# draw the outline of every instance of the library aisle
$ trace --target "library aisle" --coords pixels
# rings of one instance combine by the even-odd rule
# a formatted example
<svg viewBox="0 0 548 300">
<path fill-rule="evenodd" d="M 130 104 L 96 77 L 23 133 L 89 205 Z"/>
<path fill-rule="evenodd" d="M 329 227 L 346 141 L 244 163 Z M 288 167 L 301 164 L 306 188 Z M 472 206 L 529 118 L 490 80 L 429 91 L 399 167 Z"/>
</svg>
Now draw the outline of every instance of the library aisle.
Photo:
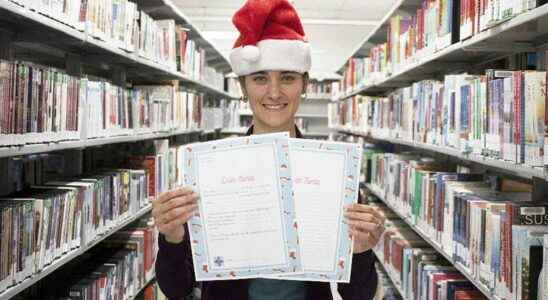
<svg viewBox="0 0 548 300">
<path fill-rule="evenodd" d="M 385 231 L 373 248 L 378 284 L 375 299 L 436 300 L 548 300 L 548 102 L 547 93 L 548 41 L 548 0 L 388 0 L 384 1 L 292 0 L 311 45 L 312 67 L 293 120 L 305 138 L 356 143 L 363 152 L 360 181 L 360 200 L 386 216 Z M 0 0 L 0 299 L 91 299 L 156 300 L 167 299 L 156 280 L 155 266 L 160 234 L 153 221 L 151 201 L 185 183 L 184 145 L 245 135 L 256 120 L 254 110 L 240 86 L 242 79 L 233 73 L 229 56 L 238 35 L 230 19 L 246 0 Z M 185 300 L 201 299 L 200 282 Z M 341 298 L 332 283 L 333 299 Z"/>
</svg>

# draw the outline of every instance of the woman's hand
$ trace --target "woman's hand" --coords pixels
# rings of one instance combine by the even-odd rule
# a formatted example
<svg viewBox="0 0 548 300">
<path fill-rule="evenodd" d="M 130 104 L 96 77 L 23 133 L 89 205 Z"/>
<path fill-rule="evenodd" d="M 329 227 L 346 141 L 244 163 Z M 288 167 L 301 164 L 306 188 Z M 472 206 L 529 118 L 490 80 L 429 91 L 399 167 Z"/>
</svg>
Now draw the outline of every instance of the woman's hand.
<svg viewBox="0 0 548 300">
<path fill-rule="evenodd" d="M 362 253 L 374 247 L 378 242 L 385 229 L 384 227 L 385 217 L 371 206 L 360 204 L 352 204 L 345 209 L 345 215 L 349 228 L 349 233 L 354 239 L 354 246 L 353 248 L 354 254 Z"/>
<path fill-rule="evenodd" d="M 152 201 L 152 214 L 155 224 L 158 228 L 159 232 L 163 234 L 168 242 L 173 243 L 179 243 L 183 241 L 184 235 L 185 233 L 183 225 L 192 217 L 198 207 L 197 201 L 200 197 L 189 188 L 181 188 L 161 194 L 157 199 Z"/>
</svg>

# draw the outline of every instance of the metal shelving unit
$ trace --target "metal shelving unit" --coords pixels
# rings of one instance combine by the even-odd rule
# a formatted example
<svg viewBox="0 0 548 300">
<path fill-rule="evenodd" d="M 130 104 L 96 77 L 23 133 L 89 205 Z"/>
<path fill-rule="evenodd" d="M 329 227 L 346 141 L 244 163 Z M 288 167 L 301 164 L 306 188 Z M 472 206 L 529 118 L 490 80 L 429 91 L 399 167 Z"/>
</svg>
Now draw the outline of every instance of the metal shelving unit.
<svg viewBox="0 0 548 300">
<path fill-rule="evenodd" d="M 491 168 L 520 177 L 530 179 L 534 177 L 544 178 L 548 180 L 548 175 L 545 169 L 541 168 L 534 168 L 527 166 L 513 163 L 506 161 L 494 159 L 479 155 L 473 154 L 464 154 L 457 150 L 449 148 L 399 139 L 380 136 L 373 133 L 367 133 L 345 128 L 332 128 L 338 131 L 344 133 L 385 142 L 412 147 L 417 149 L 426 150 L 432 152 L 444 154 L 464 161 L 477 163 L 485 166 Z"/>
<path fill-rule="evenodd" d="M 202 132 L 202 130 L 174 130 L 176 131 L 139 134 L 119 136 L 103 138 L 97 138 L 84 140 L 80 140 L 56 142 L 6 147 L 0 147 L 0 158 L 5 157 L 18 156 L 42 153 L 72 149 L 85 148 L 105 145 L 110 144 L 134 142 L 152 139 L 156 139 L 167 138 L 172 136 L 183 135 L 198 134 Z"/>
<path fill-rule="evenodd" d="M 143 208 L 135 215 L 120 221 L 117 225 L 113 226 L 108 232 L 98 237 L 90 244 L 84 247 L 73 250 L 46 267 L 39 273 L 33 275 L 22 282 L 8 289 L 0 294 L 0 299 L 8 299 L 13 297 L 24 290 L 28 288 L 37 282 L 72 260 L 81 255 L 90 249 L 116 232 L 142 217 L 151 211 L 152 207 L 151 205 Z"/>
<path fill-rule="evenodd" d="M 199 46 L 205 49 L 206 53 L 206 57 L 208 57 L 207 64 L 212 66 L 218 70 L 227 73 L 231 72 L 231 67 L 229 62 L 214 45 L 205 39 L 199 29 L 190 22 L 188 17 L 174 4 L 172 0 L 137 0 L 135 1 L 139 6 L 139 8 L 143 10 L 152 17 L 156 19 L 173 19 L 178 23 L 184 25 L 185 28 L 189 29 L 188 33 L 190 38 L 196 41 Z"/>
<path fill-rule="evenodd" d="M 414 225 L 410 219 L 403 215 L 389 203 L 385 200 L 383 196 L 373 185 L 369 184 L 365 184 L 365 187 L 368 189 L 388 207 L 410 226 L 414 231 L 440 254 L 448 261 L 473 284 L 490 300 L 501 300 L 495 295 L 483 284 L 474 279 L 464 266 L 459 263 L 454 261 L 451 255 L 447 253 L 440 247 L 438 243 L 434 241 L 418 227 Z"/>
<path fill-rule="evenodd" d="M 170 81 L 181 81 L 183 88 L 225 99 L 235 99 L 236 97 L 213 85 L 190 77 L 170 67 L 139 55 L 135 52 L 129 52 L 108 41 L 102 40 L 63 22 L 36 10 L 35 1 L 25 1 L 23 6 L 8 0 L 0 1 L 0 39 L 10 51 L 0 53 L 6 58 L 32 62 L 62 69 L 70 69 L 77 74 L 83 69 L 92 76 L 107 78 L 119 84 L 129 82 L 135 84 L 146 84 Z M 142 132 L 136 131 L 123 135 L 101 138 L 74 140 L 0 147 L 0 158 L 36 154 L 69 149 L 75 149 L 120 143 L 135 142 L 145 140 L 166 138 L 183 135 L 200 135 L 204 130 L 166 130 Z M 207 58 L 206 63 L 222 73 L 230 72 L 230 63 L 213 45 L 203 38 L 201 33 L 189 22 L 187 17 L 169 0 L 137 0 L 140 10 L 144 10 L 156 19 L 173 19 L 178 23 L 189 29 L 189 38 L 195 40 L 199 46 L 205 49 Z M 68 252 L 36 274 L 0 293 L 0 299 L 10 299 L 83 254 L 90 249 L 116 232 L 149 213 L 151 209 L 150 205 L 143 208 L 137 213 L 118 222 L 103 234 L 87 245 Z"/>
<path fill-rule="evenodd" d="M 548 41 L 548 6 L 546 4 L 516 16 L 493 27 L 477 34 L 466 40 L 458 42 L 437 52 L 419 59 L 388 77 L 366 86 L 362 84 L 350 92 L 335 98 L 334 100 L 343 100 L 359 94 L 375 95 L 384 94 L 396 88 L 407 86 L 414 82 L 443 75 L 450 69 L 452 73 L 463 72 L 470 67 L 497 58 L 514 53 L 530 51 L 544 47 Z M 355 53 L 365 57 L 371 46 L 386 40 L 386 33 L 381 40 L 379 33 L 395 13 L 402 7 L 414 7 L 416 0 L 402 0 L 397 3 L 394 8 L 385 18 L 381 26 L 369 36 Z"/>
<path fill-rule="evenodd" d="M 127 80 L 139 82 L 155 82 L 167 80 L 179 80 L 188 84 L 190 88 L 203 92 L 230 99 L 237 97 L 209 84 L 192 78 L 167 66 L 155 62 L 133 53 L 128 52 L 63 23 L 33 10 L 29 7 L 23 7 L 10 1 L 0 1 L 0 17 L 7 28 L 16 28 L 17 36 L 13 43 L 22 55 L 30 56 L 34 61 L 37 57 L 36 53 L 42 54 L 47 62 L 55 61 L 61 68 L 65 61 L 67 52 L 80 55 L 82 63 L 91 69 L 97 69 L 99 73 L 109 74 L 113 67 L 125 69 Z M 168 0 L 146 1 L 146 3 L 155 3 L 162 6 L 154 6 L 150 12 L 153 17 L 174 19 L 190 28 L 190 37 L 196 40 L 206 51 L 209 57 L 208 64 L 214 64 L 219 71 L 227 72 L 231 69 L 228 61 L 209 42 L 202 38 L 198 30 L 189 23 L 182 13 Z M 151 6 L 143 7 L 150 10 Z"/>
</svg>

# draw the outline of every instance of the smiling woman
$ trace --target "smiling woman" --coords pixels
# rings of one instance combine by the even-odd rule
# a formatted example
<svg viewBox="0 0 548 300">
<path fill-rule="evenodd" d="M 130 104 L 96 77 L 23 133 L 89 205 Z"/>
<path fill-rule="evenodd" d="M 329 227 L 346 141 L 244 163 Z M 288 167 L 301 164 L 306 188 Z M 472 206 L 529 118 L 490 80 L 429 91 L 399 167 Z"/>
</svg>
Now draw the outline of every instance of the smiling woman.
<svg viewBox="0 0 548 300">
<path fill-rule="evenodd" d="M 254 134 L 285 131 L 290 132 L 291 136 L 295 138 L 295 133 L 294 118 L 299 106 L 300 101 L 305 93 L 308 82 L 308 73 L 302 74 L 296 72 L 280 71 L 261 71 L 249 75 L 240 77 L 240 81 L 244 95 L 245 101 L 249 101 L 253 114 Z"/>
<path fill-rule="evenodd" d="M 253 116 L 253 126 L 248 130 L 248 134 L 258 134 L 280 132 L 290 132 L 291 137 L 303 138 L 295 124 L 295 116 L 308 84 L 308 73 L 311 67 L 311 52 L 300 20 L 293 6 L 286 0 L 248 0 L 242 8 L 235 14 L 233 21 L 240 33 L 230 56 L 232 69 L 239 77 L 245 101 L 249 101 Z M 159 240 L 159 249 L 156 264 L 156 274 L 161 288 L 170 299 L 179 299 L 187 295 L 196 284 L 188 228 L 181 225 L 186 223 L 196 209 L 198 197 L 191 189 L 185 188 L 162 197 L 153 204 L 153 216 L 161 234 Z M 384 217 L 373 208 L 365 205 L 357 204 L 347 208 L 345 216 L 350 229 L 349 234 L 353 239 L 353 252 L 350 282 L 338 284 L 337 290 L 343 300 L 368 300 L 374 298 L 377 282 L 377 277 L 374 265 L 374 259 L 371 249 L 378 241 L 383 231 Z M 220 299 L 265 300 L 332 300 L 333 296 L 329 283 L 256 278 L 247 280 L 217 281 L 202 282 L 202 300 Z M 253 180 L 253 178 L 227 178 L 223 179 L 226 183 L 237 180 Z M 307 184 L 318 184 L 317 180 L 305 178 Z"/>
</svg>

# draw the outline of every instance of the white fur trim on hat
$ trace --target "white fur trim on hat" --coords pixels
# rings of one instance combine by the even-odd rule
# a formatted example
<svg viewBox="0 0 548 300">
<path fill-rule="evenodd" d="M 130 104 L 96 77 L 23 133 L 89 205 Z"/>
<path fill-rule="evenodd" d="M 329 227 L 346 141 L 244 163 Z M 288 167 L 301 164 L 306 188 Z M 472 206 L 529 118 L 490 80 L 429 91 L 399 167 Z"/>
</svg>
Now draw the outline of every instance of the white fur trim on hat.
<svg viewBox="0 0 548 300">
<path fill-rule="evenodd" d="M 258 57 L 255 50 L 255 46 L 247 46 L 235 48 L 230 52 L 230 60 L 233 72 L 239 76 L 245 76 L 260 71 L 276 70 L 281 71 L 292 71 L 302 73 L 308 72 L 311 67 L 311 55 L 309 43 L 298 40 L 281 40 L 269 39 L 258 42 L 256 48 L 258 48 Z"/>
</svg>

